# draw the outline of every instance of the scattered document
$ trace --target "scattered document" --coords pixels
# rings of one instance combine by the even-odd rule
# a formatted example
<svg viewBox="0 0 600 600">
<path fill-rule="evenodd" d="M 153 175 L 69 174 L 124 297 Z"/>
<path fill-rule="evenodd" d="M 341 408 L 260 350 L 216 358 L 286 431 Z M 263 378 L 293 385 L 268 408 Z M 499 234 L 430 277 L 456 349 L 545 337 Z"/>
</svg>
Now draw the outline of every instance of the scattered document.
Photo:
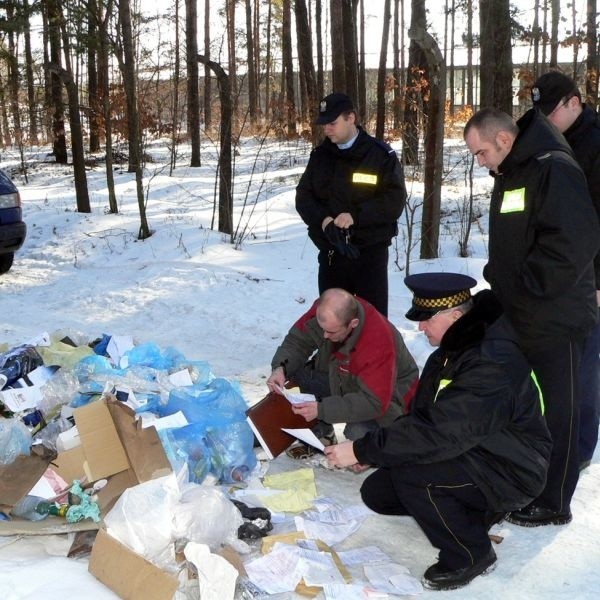
<svg viewBox="0 0 600 600">
<path fill-rule="evenodd" d="M 298 404 L 306 402 L 316 402 L 316 397 L 312 394 L 303 393 L 297 392 L 293 392 L 284 388 L 277 386 L 276 387 L 277 392 L 282 395 L 292 404 Z"/>
<path fill-rule="evenodd" d="M 323 443 L 319 440 L 311 430 L 307 428 L 301 429 L 296 429 L 280 428 L 285 432 L 314 447 L 321 451 L 324 451 L 325 447 Z"/>
</svg>

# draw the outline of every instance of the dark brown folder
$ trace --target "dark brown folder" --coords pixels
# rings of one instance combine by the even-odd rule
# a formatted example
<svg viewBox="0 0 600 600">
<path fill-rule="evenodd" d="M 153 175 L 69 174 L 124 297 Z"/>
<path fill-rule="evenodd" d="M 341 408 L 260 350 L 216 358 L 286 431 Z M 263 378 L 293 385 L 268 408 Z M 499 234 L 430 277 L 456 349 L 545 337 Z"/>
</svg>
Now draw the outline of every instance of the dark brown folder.
<svg viewBox="0 0 600 600">
<path fill-rule="evenodd" d="M 293 429 L 302 429 L 311 428 L 316 424 L 317 420 L 307 422 L 302 416 L 293 413 L 290 402 L 283 396 L 275 392 L 271 392 L 260 401 L 246 411 L 247 419 L 259 442 L 269 458 L 273 459 L 284 451 L 297 439 L 283 431 L 282 428 Z"/>
</svg>

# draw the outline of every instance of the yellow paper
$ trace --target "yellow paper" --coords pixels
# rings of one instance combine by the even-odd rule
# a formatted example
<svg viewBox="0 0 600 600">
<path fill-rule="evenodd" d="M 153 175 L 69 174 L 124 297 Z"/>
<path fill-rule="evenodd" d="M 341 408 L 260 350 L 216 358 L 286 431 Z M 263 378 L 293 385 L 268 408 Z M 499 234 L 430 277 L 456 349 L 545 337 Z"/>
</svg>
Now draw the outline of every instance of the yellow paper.
<svg viewBox="0 0 600 600">
<path fill-rule="evenodd" d="M 262 498 L 263 504 L 272 511 L 277 512 L 299 512 L 311 508 L 313 500 L 317 497 L 317 493 L 314 472 L 312 468 L 305 468 L 294 471 L 265 476 L 263 480 L 263 485 L 267 488 L 284 490 L 279 494 Z"/>
</svg>

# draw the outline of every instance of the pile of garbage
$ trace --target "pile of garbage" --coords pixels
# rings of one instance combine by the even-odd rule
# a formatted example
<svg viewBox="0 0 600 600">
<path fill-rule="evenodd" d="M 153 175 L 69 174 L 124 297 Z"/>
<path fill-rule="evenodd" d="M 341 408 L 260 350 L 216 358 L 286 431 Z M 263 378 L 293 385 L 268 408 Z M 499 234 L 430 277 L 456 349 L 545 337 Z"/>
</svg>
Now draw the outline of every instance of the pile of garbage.
<svg viewBox="0 0 600 600">
<path fill-rule="evenodd" d="M 31 445 L 41 444 L 53 450 L 61 451 L 61 434 L 74 427 L 73 410 L 110 395 L 132 408 L 145 424 L 155 422 L 166 454 L 176 472 L 187 462 L 191 482 L 201 483 L 208 477 L 221 484 L 245 480 L 256 464 L 253 446 L 254 436 L 244 417 L 247 406 L 236 383 L 213 375 L 207 362 L 188 359 L 171 346 L 163 351 L 153 342 L 136 345 L 130 340 L 106 335 L 89 343 L 76 343 L 74 335 L 62 336 L 44 334 L 35 344 L 25 344 L 12 348 L 0 355 L 0 415 L 5 418 L 0 420 L 0 464 L 9 464 L 20 454 L 29 454 Z"/>
</svg>

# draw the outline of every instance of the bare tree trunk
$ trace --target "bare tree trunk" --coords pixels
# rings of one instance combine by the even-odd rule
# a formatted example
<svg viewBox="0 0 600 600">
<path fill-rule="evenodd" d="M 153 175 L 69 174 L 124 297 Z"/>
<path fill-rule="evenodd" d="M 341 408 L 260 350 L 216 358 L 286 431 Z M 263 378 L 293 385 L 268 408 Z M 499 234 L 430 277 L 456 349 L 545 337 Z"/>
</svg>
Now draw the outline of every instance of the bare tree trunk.
<svg viewBox="0 0 600 600">
<path fill-rule="evenodd" d="M 53 110 L 52 128 L 53 132 L 53 152 L 57 163 L 64 164 L 68 163 L 64 118 L 64 107 L 62 95 L 62 86 L 60 78 L 56 73 L 50 72 L 49 77 L 51 81 L 51 95 Z M 54 64 L 60 64 L 60 14 L 58 5 L 56 0 L 47 0 L 50 55 L 50 62 Z"/>
<path fill-rule="evenodd" d="M 10 110 L 14 128 L 14 139 L 19 148 L 22 146 L 23 141 L 20 112 L 19 107 L 19 74 L 17 50 L 17 46 L 15 42 L 15 33 L 12 28 L 9 28 L 8 35 L 8 53 L 7 57 L 9 93 L 10 101 Z M 8 22 L 14 21 L 15 17 L 13 4 L 8 3 L 6 7 L 6 13 Z"/>
<path fill-rule="evenodd" d="M 481 35 L 480 74 L 480 105 L 486 107 L 494 107 L 512 115 L 512 77 L 511 24 L 509 0 L 480 0 L 480 29 Z"/>
<path fill-rule="evenodd" d="M 199 75 L 198 62 L 196 58 L 198 54 L 197 31 L 197 0 L 185 0 L 186 14 L 186 59 L 187 81 L 187 117 L 188 133 L 190 138 L 191 152 L 190 167 L 201 167 L 200 144 L 200 113 L 199 90 Z"/>
<path fill-rule="evenodd" d="M 406 78 L 406 90 L 404 114 L 404 125 L 402 134 L 403 146 L 402 158 L 405 165 L 418 165 L 419 131 L 419 114 L 422 109 L 422 87 L 424 82 L 422 73 L 426 70 L 426 60 L 422 50 L 415 40 L 411 39 L 409 47 L 409 61 Z M 426 16 L 424 0 L 411 0 L 411 29 L 418 31 L 426 29 Z"/>
<path fill-rule="evenodd" d="M 98 57 L 99 75 L 99 90 L 102 106 L 105 134 L 105 143 L 106 155 L 105 160 L 109 210 L 110 214 L 118 214 L 118 208 L 114 184 L 113 165 L 112 128 L 110 102 L 109 73 L 109 50 L 110 42 L 108 30 L 108 25 L 113 13 L 114 5 L 113 0 L 108 0 L 106 6 L 105 13 L 103 16 L 100 8 L 98 12 L 99 53 Z"/>
<path fill-rule="evenodd" d="M 455 42 L 456 20 L 456 11 L 455 0 L 452 0 L 451 5 L 451 12 L 450 47 L 449 74 L 449 111 L 452 116 L 455 110 Z"/>
<path fill-rule="evenodd" d="M 355 103 L 359 104 L 358 89 L 358 67 L 356 33 L 356 11 L 358 0 L 342 0 L 343 28 L 344 66 L 345 70 L 346 92 L 352 99 Z"/>
<path fill-rule="evenodd" d="M 97 40 L 98 36 L 97 31 L 97 0 L 89 0 L 87 13 L 88 23 L 88 110 L 89 136 L 89 148 L 90 152 L 98 152 L 100 148 L 100 134 L 99 130 L 100 106 L 98 94 L 97 48 Z"/>
<path fill-rule="evenodd" d="M 446 75 L 443 57 L 435 40 L 424 28 L 410 28 L 409 35 L 412 42 L 418 44 L 425 56 L 428 66 L 428 71 L 430 79 L 426 129 L 424 138 L 425 152 L 424 187 L 423 214 L 422 220 L 420 257 L 424 259 L 437 258 L 438 254 L 442 178 L 443 166 L 444 115 L 446 84 Z"/>
<path fill-rule="evenodd" d="M 179 0 L 174 0 L 174 25 L 175 29 L 174 52 L 174 63 L 172 81 L 172 116 L 171 139 L 170 162 L 169 176 L 172 176 L 176 167 L 177 159 L 177 152 L 179 140 L 179 95 L 181 62 L 180 55 Z"/>
<path fill-rule="evenodd" d="M 560 0 L 551 0 L 551 40 L 550 45 L 551 51 L 549 68 L 558 68 L 558 48 L 559 44 L 558 35 L 558 28 L 560 17 Z"/>
<path fill-rule="evenodd" d="M 143 239 L 150 237 L 151 233 L 147 220 L 144 197 L 142 175 L 141 152 L 141 136 L 138 107 L 135 60 L 134 54 L 130 4 L 129 0 L 119 0 L 118 4 L 123 50 L 122 55 L 117 54 L 121 68 L 126 96 L 129 127 L 129 172 L 135 172 L 137 198 L 140 215 L 140 226 L 138 238 Z"/>
<path fill-rule="evenodd" d="M 386 65 L 387 49 L 389 38 L 389 32 L 391 17 L 391 0 L 385 0 L 384 6 L 382 32 L 382 37 L 377 82 L 377 116 L 375 138 L 383 140 L 385 126 L 386 106 L 386 80 L 387 74 Z"/>
<path fill-rule="evenodd" d="M 9 147 L 12 143 L 12 139 L 10 134 L 10 130 L 7 107 L 7 104 L 5 96 L 5 85 L 0 71 L 0 105 L 1 109 L 2 131 L 2 142 L 4 147 Z"/>
<path fill-rule="evenodd" d="M 597 0 L 587 0 L 587 48 L 588 50 L 586 62 L 586 102 L 595 108 L 598 103 L 598 42 L 596 16 L 597 14 Z"/>
<path fill-rule="evenodd" d="M 295 99 L 294 92 L 294 78 L 292 54 L 291 33 L 291 0 L 283 0 L 282 48 L 283 54 L 283 72 L 285 84 L 285 88 L 287 116 L 288 137 L 292 138 L 297 136 Z"/>
<path fill-rule="evenodd" d="M 309 27 L 307 10 L 305 0 L 295 0 L 295 12 L 298 40 L 299 68 L 305 75 L 307 98 L 308 119 L 310 124 L 311 138 L 314 146 L 317 144 L 318 136 L 318 129 L 315 125 L 316 115 L 316 108 L 318 103 L 316 78 L 312 55 L 312 39 Z"/>
<path fill-rule="evenodd" d="M 346 78 L 344 44 L 344 28 L 342 4 L 342 0 L 330 0 L 331 39 L 332 77 L 332 90 L 338 92 L 346 92 L 347 87 Z"/>
<path fill-rule="evenodd" d="M 225 4 L 227 27 L 228 59 L 228 65 L 231 90 L 233 101 L 233 112 L 232 119 L 237 117 L 238 106 L 238 86 L 237 77 L 236 54 L 236 39 L 235 16 L 236 0 L 226 0 Z"/>
<path fill-rule="evenodd" d="M 245 0 L 246 31 L 247 69 L 248 93 L 248 110 L 251 123 L 255 124 L 257 119 L 257 85 L 255 69 L 254 44 L 254 36 L 252 24 L 252 17 L 251 0 Z"/>
<path fill-rule="evenodd" d="M 322 24 L 322 0 L 316 0 L 315 11 L 316 36 L 317 50 L 317 96 L 320 100 L 324 95 L 324 72 L 323 49 L 323 44 L 322 33 L 323 29 Z"/>
<path fill-rule="evenodd" d="M 534 0 L 534 18 L 532 27 L 533 47 L 533 60 L 532 71 L 534 80 L 540 75 L 539 60 L 540 31 L 539 22 L 539 0 Z"/>
<path fill-rule="evenodd" d="M 571 5 L 572 26 L 573 36 L 573 42 L 572 46 L 573 50 L 572 73 L 572 77 L 576 82 L 578 73 L 578 56 L 579 42 L 577 34 L 577 10 L 575 2 L 572 2 Z"/>
<path fill-rule="evenodd" d="M 360 7 L 359 28 L 360 34 L 360 55 L 359 60 L 358 83 L 359 119 L 361 123 L 366 123 L 368 112 L 366 90 L 366 76 L 365 53 L 365 25 L 364 0 L 360 0 Z"/>
<path fill-rule="evenodd" d="M 272 120 L 274 116 L 274 112 L 271 99 L 271 46 L 272 16 L 272 0 L 268 0 L 267 26 L 266 33 L 266 46 L 265 69 L 265 113 L 268 121 Z"/>
<path fill-rule="evenodd" d="M 400 0 L 394 0 L 393 40 L 393 76 L 394 80 L 393 103 L 393 128 L 395 132 L 400 131 L 402 118 L 403 106 L 403 95 L 402 90 L 403 86 L 402 77 L 400 66 L 400 54 L 403 50 L 400 44 Z"/>
<path fill-rule="evenodd" d="M 209 130 L 212 124 L 212 90 L 211 71 L 208 65 L 204 64 L 204 119 L 205 129 Z M 204 11 L 204 55 L 209 61 L 211 56 L 210 47 L 210 0 L 205 0 Z"/>
<path fill-rule="evenodd" d="M 233 182 L 232 171 L 232 118 L 233 112 L 232 97 L 229 77 L 220 64 L 208 59 L 202 55 L 198 55 L 198 61 L 209 66 L 216 76 L 218 81 L 221 110 L 220 129 L 219 181 L 219 214 L 218 231 L 233 236 L 233 191 L 232 186 Z"/>
<path fill-rule="evenodd" d="M 25 43 L 25 70 L 27 86 L 28 109 L 29 123 L 29 140 L 30 144 L 38 144 L 38 132 L 36 110 L 36 104 L 33 70 L 33 61 L 31 45 L 30 20 L 30 13 L 29 0 L 23 0 L 23 8 L 25 23 L 24 33 Z"/>
<path fill-rule="evenodd" d="M 473 7 L 472 0 L 467 0 L 467 38 L 466 42 L 467 46 L 467 81 L 466 104 L 475 110 L 474 90 L 473 54 L 473 33 L 472 29 L 473 13 Z"/>
</svg>

